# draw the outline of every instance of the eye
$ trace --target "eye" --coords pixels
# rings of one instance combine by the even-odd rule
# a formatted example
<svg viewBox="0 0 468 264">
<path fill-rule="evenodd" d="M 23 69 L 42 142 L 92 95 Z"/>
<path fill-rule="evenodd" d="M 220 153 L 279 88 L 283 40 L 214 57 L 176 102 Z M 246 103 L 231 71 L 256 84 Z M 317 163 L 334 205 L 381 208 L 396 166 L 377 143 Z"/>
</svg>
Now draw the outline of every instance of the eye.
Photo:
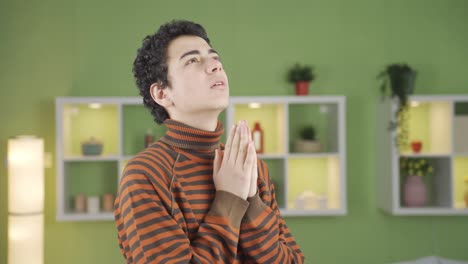
<svg viewBox="0 0 468 264">
<path fill-rule="evenodd" d="M 192 64 L 193 63 L 197 63 L 199 61 L 198 58 L 193 58 L 189 59 L 186 63 L 186 65 Z"/>
<path fill-rule="evenodd" d="M 220 61 L 222 61 L 222 59 L 218 56 L 214 56 L 213 59 Z"/>
</svg>

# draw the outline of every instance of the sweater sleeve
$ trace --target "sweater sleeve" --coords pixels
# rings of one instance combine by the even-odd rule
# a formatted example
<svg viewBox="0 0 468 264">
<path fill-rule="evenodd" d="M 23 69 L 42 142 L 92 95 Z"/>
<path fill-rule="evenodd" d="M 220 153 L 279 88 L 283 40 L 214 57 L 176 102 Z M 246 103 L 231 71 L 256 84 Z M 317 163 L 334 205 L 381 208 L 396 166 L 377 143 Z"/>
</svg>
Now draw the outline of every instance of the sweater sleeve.
<svg viewBox="0 0 468 264">
<path fill-rule="evenodd" d="M 166 205 L 171 201 L 169 189 L 162 182 L 155 187 L 155 183 L 150 181 L 147 175 L 130 170 L 127 170 L 120 184 L 119 193 L 116 200 L 114 213 L 118 232 L 119 245 L 127 263 L 231 263 L 236 258 L 241 220 L 248 207 L 248 202 L 230 193 L 224 192 L 217 192 L 210 210 L 201 224 L 194 239 L 190 240 L 183 226 L 183 217 L 178 207 L 172 215 L 171 210 Z"/>
<path fill-rule="evenodd" d="M 246 263 L 304 263 L 304 256 L 281 216 L 277 204 L 273 185 L 269 178 L 267 165 L 261 160 L 259 163 L 259 182 L 257 195 L 248 199 L 250 204 L 241 224 L 240 237 L 239 244 L 248 260 Z"/>
</svg>

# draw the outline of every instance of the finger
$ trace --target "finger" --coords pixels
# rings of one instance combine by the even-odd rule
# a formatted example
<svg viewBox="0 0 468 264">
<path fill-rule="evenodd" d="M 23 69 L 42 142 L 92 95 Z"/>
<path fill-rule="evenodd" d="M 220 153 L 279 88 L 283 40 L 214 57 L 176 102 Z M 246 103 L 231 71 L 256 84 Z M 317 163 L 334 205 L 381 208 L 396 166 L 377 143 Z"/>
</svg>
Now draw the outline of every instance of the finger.
<svg viewBox="0 0 468 264">
<path fill-rule="evenodd" d="M 229 159 L 229 156 L 232 145 L 233 140 L 236 130 L 236 124 L 234 124 L 231 128 L 229 132 L 228 138 L 225 147 L 225 154 L 227 155 L 223 155 L 228 159 Z"/>
<path fill-rule="evenodd" d="M 257 192 L 257 186 L 258 172 L 257 167 L 258 169 L 258 163 L 257 156 L 255 151 L 255 147 L 253 147 L 254 151 L 254 158 L 253 162 L 252 171 L 251 186 L 252 194 L 256 194 Z"/>
<path fill-rule="evenodd" d="M 248 149 L 246 158 L 243 167 L 246 172 L 251 173 L 252 170 L 255 153 L 255 148 L 252 141 L 250 141 L 248 145 Z"/>
<path fill-rule="evenodd" d="M 239 121 L 239 122 L 234 133 L 232 143 L 229 152 L 228 157 L 225 158 L 225 160 L 229 160 L 236 161 L 237 155 L 239 150 L 240 138 L 240 133 L 241 121 Z"/>
<path fill-rule="evenodd" d="M 218 170 L 219 172 L 220 164 L 220 159 L 221 161 L 219 151 L 218 149 L 215 149 L 215 156 L 213 164 L 213 168 L 214 174 L 217 174 Z"/>
<path fill-rule="evenodd" d="M 241 126 L 240 133 L 240 140 L 238 154 L 236 159 L 236 163 L 238 162 L 241 164 L 243 164 L 246 158 L 248 149 L 248 140 L 249 136 L 248 135 L 246 121 L 243 121 Z"/>
</svg>

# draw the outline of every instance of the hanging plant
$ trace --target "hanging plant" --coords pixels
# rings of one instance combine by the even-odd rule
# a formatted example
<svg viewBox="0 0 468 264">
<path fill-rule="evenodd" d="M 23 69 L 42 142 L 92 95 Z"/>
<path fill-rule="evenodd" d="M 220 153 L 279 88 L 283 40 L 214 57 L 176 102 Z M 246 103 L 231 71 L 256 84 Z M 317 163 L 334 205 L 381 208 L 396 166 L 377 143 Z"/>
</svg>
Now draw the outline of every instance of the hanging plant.
<svg viewBox="0 0 468 264">
<path fill-rule="evenodd" d="M 390 64 L 377 76 L 381 81 L 380 91 L 384 100 L 386 96 L 398 99 L 398 107 L 394 119 L 390 121 L 389 128 L 391 130 L 397 129 L 396 143 L 397 147 L 408 147 L 408 116 L 409 112 L 408 99 L 409 95 L 413 94 L 417 72 L 408 65 L 406 64 Z"/>
</svg>

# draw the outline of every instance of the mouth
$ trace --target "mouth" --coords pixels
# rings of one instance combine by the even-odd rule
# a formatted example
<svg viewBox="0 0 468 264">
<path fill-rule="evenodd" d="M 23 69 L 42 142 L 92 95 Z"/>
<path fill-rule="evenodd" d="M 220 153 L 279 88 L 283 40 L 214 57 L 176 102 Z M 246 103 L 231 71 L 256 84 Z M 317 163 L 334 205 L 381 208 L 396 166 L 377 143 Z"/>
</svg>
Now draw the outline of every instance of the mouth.
<svg viewBox="0 0 468 264">
<path fill-rule="evenodd" d="M 216 81 L 216 82 L 212 84 L 210 88 L 215 89 L 225 89 L 225 82 L 223 81 Z"/>
</svg>

